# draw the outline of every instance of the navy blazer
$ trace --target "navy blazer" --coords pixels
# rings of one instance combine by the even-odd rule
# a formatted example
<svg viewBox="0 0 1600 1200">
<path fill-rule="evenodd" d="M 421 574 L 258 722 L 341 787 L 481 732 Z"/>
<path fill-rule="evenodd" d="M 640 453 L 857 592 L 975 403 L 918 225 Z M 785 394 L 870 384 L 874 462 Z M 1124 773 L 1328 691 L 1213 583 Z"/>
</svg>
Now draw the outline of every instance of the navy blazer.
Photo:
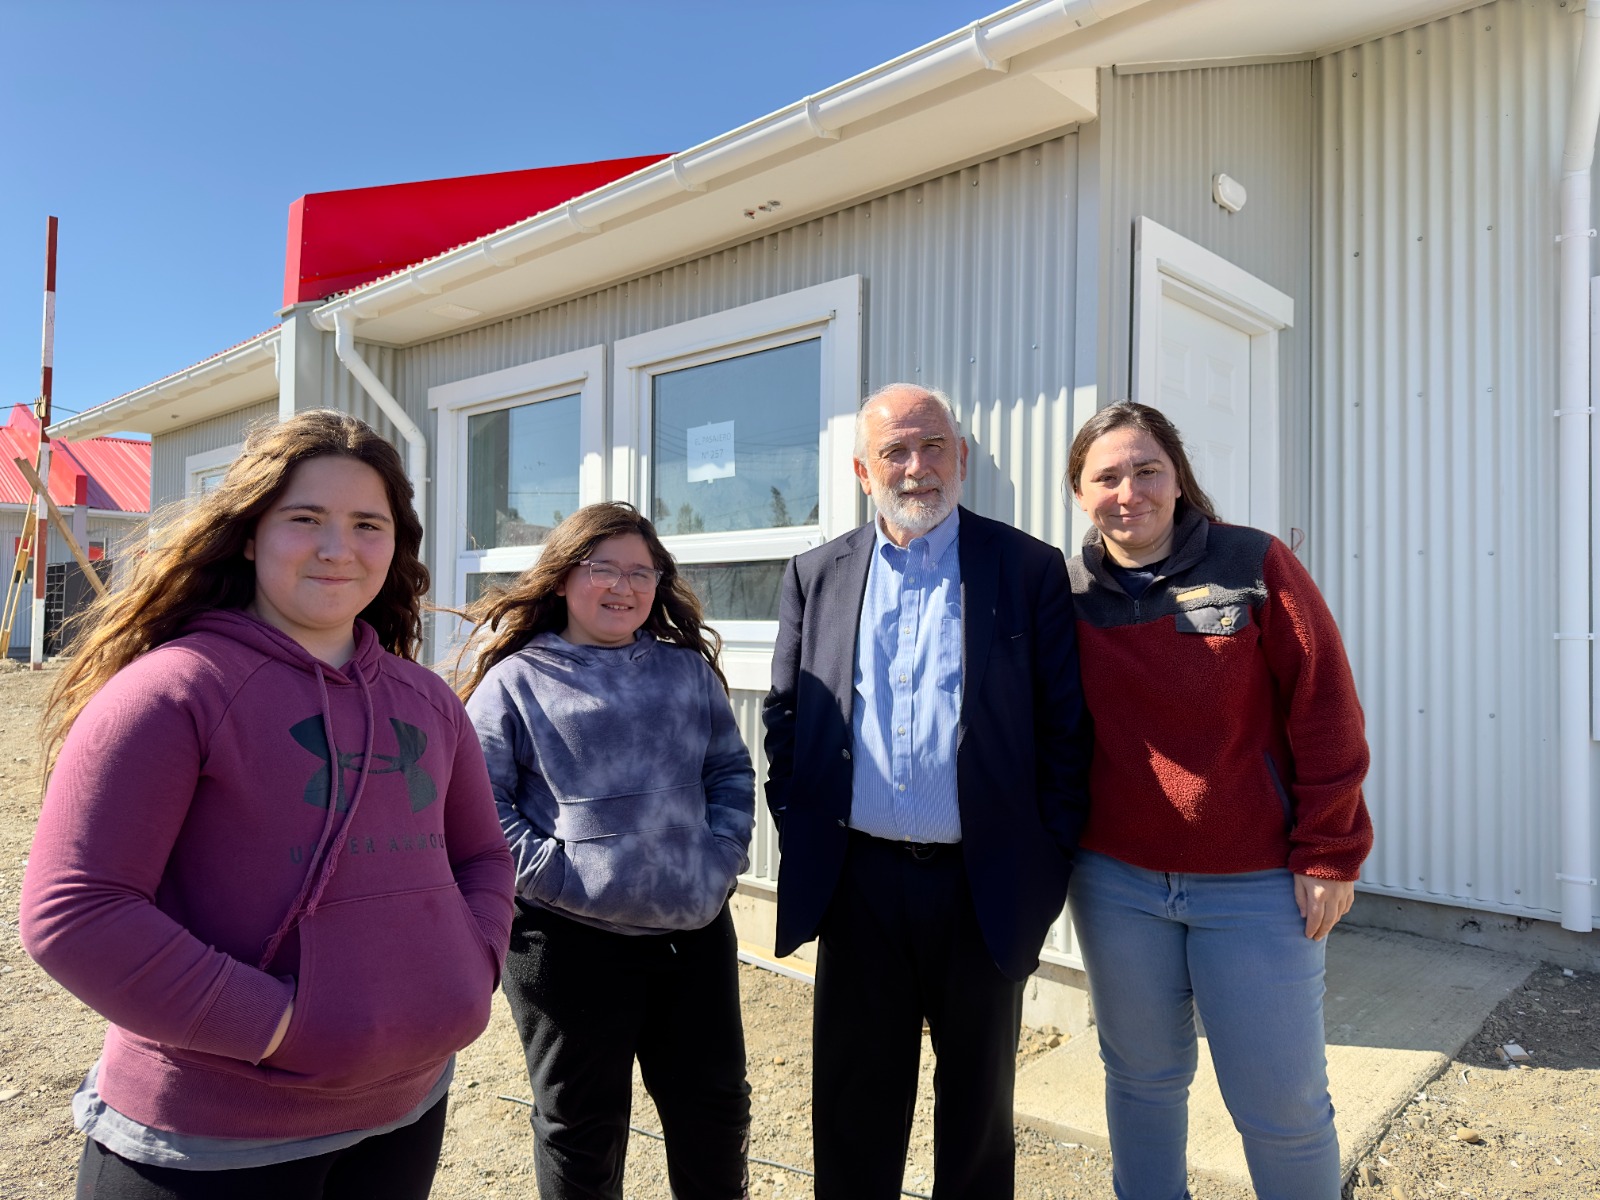
<svg viewBox="0 0 1600 1200">
<path fill-rule="evenodd" d="M 1063 906 L 1073 851 L 1088 811 L 1087 776 L 1092 740 L 1080 684 L 1072 596 L 1061 551 L 1012 527 L 961 509 L 958 539 L 963 623 L 963 691 L 955 761 L 965 866 L 979 924 L 994 961 L 1009 978 L 1023 980 L 1036 968 L 1042 940 Z M 791 560 L 784 577 L 772 688 L 762 707 L 768 763 L 767 802 L 780 831 L 781 855 L 776 952 L 785 956 L 816 934 L 837 884 L 846 850 L 852 791 L 853 687 L 858 627 L 876 529 L 870 523 Z"/>
</svg>

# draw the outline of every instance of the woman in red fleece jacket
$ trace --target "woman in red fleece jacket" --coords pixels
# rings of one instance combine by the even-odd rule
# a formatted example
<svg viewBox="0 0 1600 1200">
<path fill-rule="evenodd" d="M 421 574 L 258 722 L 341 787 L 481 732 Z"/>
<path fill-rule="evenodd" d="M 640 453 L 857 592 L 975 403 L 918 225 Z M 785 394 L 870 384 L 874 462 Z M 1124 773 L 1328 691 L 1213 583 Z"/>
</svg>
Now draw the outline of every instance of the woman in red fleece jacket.
<svg viewBox="0 0 1600 1200">
<path fill-rule="evenodd" d="M 1083 684 L 1095 729 L 1090 812 L 1069 892 L 1072 920 L 1087 969 L 1103 1059 L 1115 1190 L 1120 1200 L 1181 1200 L 1186 1192 L 1187 1093 L 1197 1062 L 1196 1015 L 1204 1025 L 1224 1098 L 1240 1132 L 1257 1195 L 1272 1200 L 1338 1200 L 1342 1180 L 1326 1077 L 1322 1008 L 1325 937 L 1352 903 L 1354 882 L 1373 838 L 1360 787 L 1368 765 L 1362 714 L 1338 630 L 1314 582 L 1283 543 L 1262 531 L 1222 524 L 1194 475 L 1176 428 L 1154 408 L 1125 402 L 1100 411 L 1083 426 L 1069 452 L 1067 484 L 1094 526 L 1070 565 Z"/>
<path fill-rule="evenodd" d="M 76 1194 L 93 1199 L 426 1197 L 439 1155 L 453 1056 L 484 1029 L 509 938 L 513 874 L 478 743 L 463 709 L 443 680 L 414 662 L 428 573 L 417 557 L 422 531 L 397 451 L 368 426 L 342 412 L 310 411 L 253 432 L 221 485 L 175 517 L 136 561 L 130 581 L 91 608 L 48 709 L 50 780 L 23 887 L 20 927 L 26 948 L 51 975 L 110 1021 L 103 1052 L 73 1101 L 77 1126 L 87 1133 Z"/>
</svg>

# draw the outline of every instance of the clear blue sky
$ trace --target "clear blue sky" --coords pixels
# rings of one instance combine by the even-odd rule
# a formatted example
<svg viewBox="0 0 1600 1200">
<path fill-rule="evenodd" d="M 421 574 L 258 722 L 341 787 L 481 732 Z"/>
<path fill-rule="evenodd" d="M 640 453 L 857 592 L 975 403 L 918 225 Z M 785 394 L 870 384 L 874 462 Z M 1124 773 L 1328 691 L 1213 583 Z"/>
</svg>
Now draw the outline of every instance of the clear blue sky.
<svg viewBox="0 0 1600 1200">
<path fill-rule="evenodd" d="M 60 217 L 54 399 L 57 419 L 145 385 L 277 324 L 288 207 L 304 193 L 682 150 L 879 64 L 1003 6 L 1004 0 L 574 0 L 308 0 L 0 0 L 0 403 L 30 402 L 38 392 L 46 217 Z"/>
</svg>

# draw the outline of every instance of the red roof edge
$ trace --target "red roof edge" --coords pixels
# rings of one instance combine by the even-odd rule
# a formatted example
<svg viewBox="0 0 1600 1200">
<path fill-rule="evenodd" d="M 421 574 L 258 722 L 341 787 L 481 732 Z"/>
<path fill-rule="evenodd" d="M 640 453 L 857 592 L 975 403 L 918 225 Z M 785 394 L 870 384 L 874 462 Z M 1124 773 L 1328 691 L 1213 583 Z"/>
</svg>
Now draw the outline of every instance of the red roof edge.
<svg viewBox="0 0 1600 1200">
<path fill-rule="evenodd" d="M 524 220 L 655 163 L 667 155 L 647 156 L 310 194 L 293 201 L 289 211 L 283 307 L 344 292 Z"/>
</svg>

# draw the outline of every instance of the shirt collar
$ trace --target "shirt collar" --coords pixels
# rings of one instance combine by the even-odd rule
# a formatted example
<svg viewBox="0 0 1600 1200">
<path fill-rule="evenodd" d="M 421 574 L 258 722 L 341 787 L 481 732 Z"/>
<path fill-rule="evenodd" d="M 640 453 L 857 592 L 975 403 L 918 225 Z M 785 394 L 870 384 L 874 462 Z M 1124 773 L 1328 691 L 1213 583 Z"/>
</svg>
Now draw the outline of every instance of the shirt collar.
<svg viewBox="0 0 1600 1200">
<path fill-rule="evenodd" d="M 951 513 L 928 533 L 915 539 L 905 548 L 898 547 L 890 540 L 884 530 L 881 514 L 874 518 L 875 540 L 874 554 L 881 555 L 887 547 L 902 554 L 909 551 L 910 547 L 920 540 L 926 544 L 927 562 L 937 564 L 956 540 L 959 528 L 959 517 L 960 509 L 959 505 L 952 509 Z"/>
</svg>

